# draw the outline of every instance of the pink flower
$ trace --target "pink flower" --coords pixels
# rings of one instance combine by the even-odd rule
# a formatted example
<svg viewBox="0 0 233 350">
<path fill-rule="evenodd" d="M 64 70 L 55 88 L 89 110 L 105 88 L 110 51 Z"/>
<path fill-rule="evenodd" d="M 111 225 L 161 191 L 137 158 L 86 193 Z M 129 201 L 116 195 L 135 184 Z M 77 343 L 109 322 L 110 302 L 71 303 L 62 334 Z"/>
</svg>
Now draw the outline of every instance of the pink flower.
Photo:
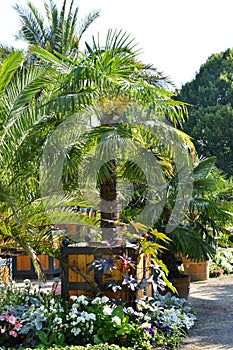
<svg viewBox="0 0 233 350">
<path fill-rule="evenodd" d="M 12 324 L 13 326 L 17 321 L 17 320 L 15 316 L 14 315 L 10 315 L 8 319 L 8 322 Z"/>
<path fill-rule="evenodd" d="M 56 293 L 60 295 L 61 295 L 61 287 L 59 285 L 56 289 Z"/>
<path fill-rule="evenodd" d="M 7 331 L 3 328 L 2 327 L 0 331 L 1 333 L 2 334 L 3 334 Z"/>
<path fill-rule="evenodd" d="M 5 319 L 5 315 L 0 315 L 0 321 L 4 321 Z"/>
<path fill-rule="evenodd" d="M 14 327 L 15 330 L 18 331 L 22 328 L 22 324 L 21 324 L 18 322 L 17 322 Z"/>
<path fill-rule="evenodd" d="M 10 332 L 9 330 L 9 335 L 13 336 L 15 339 L 18 335 L 17 332 L 13 330 L 11 330 Z"/>
</svg>

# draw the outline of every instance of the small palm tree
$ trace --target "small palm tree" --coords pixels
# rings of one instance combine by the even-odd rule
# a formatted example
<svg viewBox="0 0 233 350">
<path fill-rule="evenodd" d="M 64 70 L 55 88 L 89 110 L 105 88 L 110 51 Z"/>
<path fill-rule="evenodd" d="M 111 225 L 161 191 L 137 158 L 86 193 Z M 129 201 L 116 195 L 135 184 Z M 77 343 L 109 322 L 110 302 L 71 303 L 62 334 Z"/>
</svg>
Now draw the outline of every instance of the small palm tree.
<svg viewBox="0 0 233 350">
<path fill-rule="evenodd" d="M 170 264 L 169 269 L 175 278 L 178 271 L 175 262 L 174 253 L 180 253 L 185 257 L 197 260 L 207 260 L 215 254 L 217 248 L 219 236 L 221 232 L 230 236 L 232 234 L 225 228 L 231 224 L 233 219 L 233 209 L 231 201 L 225 199 L 226 193 L 232 192 L 227 183 L 228 182 L 224 175 L 219 170 L 214 168 L 215 161 L 215 157 L 211 157 L 206 159 L 196 160 L 194 164 L 193 173 L 193 191 L 189 201 L 189 206 L 185 216 L 182 222 L 178 223 L 174 230 L 168 235 L 171 239 L 168 252 L 164 251 L 163 258 L 165 263 Z M 171 191 L 164 208 L 162 219 L 157 225 L 162 232 L 166 232 L 166 226 L 171 214 L 172 203 L 175 199 L 175 192 Z M 176 181 L 170 185 L 175 189 L 176 185 Z"/>
</svg>

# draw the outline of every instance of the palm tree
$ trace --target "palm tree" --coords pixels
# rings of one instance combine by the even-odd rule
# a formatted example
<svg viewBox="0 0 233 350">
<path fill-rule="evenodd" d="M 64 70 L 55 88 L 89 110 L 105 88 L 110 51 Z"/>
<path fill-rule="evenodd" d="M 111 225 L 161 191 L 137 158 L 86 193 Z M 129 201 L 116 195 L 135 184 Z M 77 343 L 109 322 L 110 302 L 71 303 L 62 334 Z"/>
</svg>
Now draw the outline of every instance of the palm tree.
<svg viewBox="0 0 233 350">
<path fill-rule="evenodd" d="M 45 2 L 44 6 L 46 14 L 46 19 L 41 15 L 36 7 L 29 1 L 28 1 L 26 10 L 25 9 L 16 4 L 15 8 L 20 17 L 22 26 L 19 33 L 18 38 L 24 40 L 30 44 L 36 44 L 46 49 L 51 52 L 66 55 L 71 54 L 72 50 L 78 50 L 80 41 L 83 35 L 88 28 L 99 15 L 98 11 L 91 12 L 82 20 L 78 24 L 78 7 L 74 7 L 74 0 L 72 0 L 69 7 L 67 9 L 67 0 L 63 1 L 62 7 L 60 13 L 56 4 L 51 0 L 49 0 L 49 3 Z"/>
<path fill-rule="evenodd" d="M 37 231 L 38 225 L 65 220 L 60 210 L 49 213 L 44 208 L 46 198 L 42 203 L 39 185 L 39 166 L 42 165 L 42 169 L 49 178 L 48 171 L 59 158 L 60 148 L 55 146 L 54 158 L 50 159 L 45 165 L 40 161 L 48 134 L 52 134 L 67 121 L 72 114 L 76 113 L 76 128 L 78 134 L 75 141 L 62 150 L 65 154 L 65 163 L 62 179 L 66 194 L 70 194 L 70 189 L 75 189 L 75 196 L 72 197 L 72 207 L 85 204 L 79 186 L 74 187 L 73 183 L 81 177 L 83 162 L 88 162 L 88 158 L 96 148 L 100 150 L 99 156 L 111 154 L 111 150 L 114 145 L 119 157 L 108 158 L 97 174 L 97 187 L 103 196 L 109 180 L 113 178 L 111 189 L 104 200 L 112 199 L 112 193 L 116 193 L 116 179 L 111 176 L 117 173 L 117 179 L 127 178 L 136 182 L 145 181 L 145 175 L 130 157 L 133 156 L 137 160 L 143 159 L 143 152 L 151 152 L 159 162 L 167 174 L 172 173 L 172 163 L 169 157 L 172 153 L 171 147 L 165 147 L 160 131 L 164 130 L 164 138 L 169 127 L 161 118 L 159 127 L 156 127 L 158 114 L 176 121 L 182 121 L 185 105 L 172 100 L 172 93 L 161 87 L 162 76 L 151 67 L 138 61 L 133 42 L 126 33 L 109 31 L 105 50 L 93 39 L 93 46 L 88 46 L 85 52 L 74 58 L 63 55 L 58 56 L 38 46 L 31 46 L 29 52 L 41 59 L 30 64 L 23 64 L 24 58 L 22 53 L 11 53 L 1 65 L 1 118 L 2 122 L 1 135 L 2 188 L 13 201 L 17 212 L 17 221 L 9 204 L 2 206 L 2 227 L 8 227 L 4 234 L 23 239 L 22 246 L 28 245 L 28 254 L 34 259 L 31 247 L 35 246 L 32 237 Z M 119 214 L 118 205 L 116 209 L 101 213 L 101 227 L 110 222 L 110 231 L 104 238 L 114 238 Z M 146 124 L 149 115 L 138 108 L 135 115 L 134 102 L 139 101 L 141 106 L 148 106 L 150 113 L 150 121 L 154 122 L 153 133 Z M 84 114 L 97 117 L 98 127 L 94 125 L 83 119 Z M 141 152 L 123 152 L 124 144 L 126 151 L 129 144 Z M 65 195 L 62 207 L 71 206 Z M 122 152 L 126 154 L 125 162 L 119 161 Z M 182 137 L 184 144 L 190 142 L 186 136 Z M 177 138 L 181 134 L 177 130 Z M 70 215 L 74 217 L 72 210 Z"/>
<path fill-rule="evenodd" d="M 83 115 L 95 117 L 98 123 L 93 128 L 90 123 L 85 132 L 81 133 L 79 138 L 71 148 L 73 157 L 67 154 L 69 167 L 69 175 L 62 178 L 74 181 L 80 174 L 80 166 L 72 167 L 72 160 L 78 159 L 84 162 L 89 155 L 90 150 L 96 147 L 101 150 L 100 158 L 104 157 L 104 152 L 110 153 L 111 147 L 121 153 L 121 144 L 130 145 L 130 139 L 135 141 L 135 147 L 142 147 L 149 152 L 154 148 L 152 154 L 165 162 L 172 172 L 172 162 L 168 155 L 172 150 L 166 150 L 167 154 L 166 159 L 162 149 L 166 149 L 161 138 L 161 127 L 164 131 L 164 139 L 166 130 L 175 132 L 179 143 L 193 145 L 187 136 L 166 125 L 166 118 L 176 122 L 182 122 L 184 117 L 185 105 L 172 99 L 173 94 L 161 86 L 163 81 L 167 84 L 166 79 L 151 66 L 144 64 L 137 60 L 138 50 L 135 49 L 134 41 L 124 32 L 109 30 L 104 48 L 93 38 L 92 47 L 88 44 L 86 51 L 75 60 L 68 59 L 64 56 L 59 56 L 59 61 L 56 56 L 39 47 L 31 46 L 30 51 L 60 74 L 55 91 L 55 96 L 51 102 L 54 110 L 61 112 L 60 108 L 65 107 L 63 111 L 67 114 L 79 111 L 79 127 L 82 122 Z M 105 232 L 104 239 L 115 237 L 116 223 L 119 219 L 119 206 L 116 189 L 118 173 L 122 174 L 123 165 L 118 162 L 117 158 L 108 159 L 99 170 L 97 177 L 97 186 L 102 200 L 100 212 L 101 218 L 101 226 Z M 155 124 L 154 129 L 158 134 L 153 136 L 146 125 L 148 119 Z M 134 109 L 135 104 L 148 108 L 147 113 L 140 111 L 140 108 Z M 134 176 L 135 182 L 139 172 L 138 165 Z M 104 206 L 109 207 L 110 203 L 115 206 L 109 211 Z M 133 169 L 132 164 L 128 158 L 127 166 Z M 122 177 L 130 175 L 126 168 Z M 156 139 L 151 145 L 149 138 Z M 140 174 L 144 181 L 146 175 Z M 160 124 L 156 126 L 159 118 Z M 128 157 L 132 155 L 129 151 Z M 146 137 L 147 141 L 141 138 Z M 76 175 L 73 173 L 76 168 Z M 138 153 L 138 157 L 143 155 Z"/>
<path fill-rule="evenodd" d="M 189 204 L 187 212 L 182 221 L 178 223 L 176 227 L 168 235 L 171 239 L 169 246 L 169 253 L 165 251 L 163 257 L 165 264 L 169 265 L 169 270 L 172 276 L 177 278 L 178 270 L 176 264 L 175 253 L 196 260 L 207 260 L 215 254 L 218 244 L 218 240 L 221 233 L 229 236 L 232 234 L 225 228 L 232 224 L 233 214 L 232 202 L 225 199 L 226 193 L 231 193 L 231 189 L 228 185 L 228 181 L 220 170 L 214 168 L 215 164 L 215 157 L 211 157 L 206 159 L 196 159 L 194 164 L 193 173 L 193 188 L 192 195 L 189 200 Z M 175 192 L 170 190 L 170 196 L 168 196 L 161 219 L 156 226 L 161 232 L 166 232 L 166 226 L 171 214 L 172 203 L 175 199 Z M 170 184 L 174 190 L 176 186 L 176 179 Z"/>
<path fill-rule="evenodd" d="M 45 106 L 51 96 L 48 92 L 51 87 L 51 76 L 55 74 L 46 66 L 34 63 L 28 64 L 26 60 L 27 56 L 21 51 L 13 51 L 2 59 L 0 70 L 1 81 L 0 88 L 0 146 L 1 175 L 0 192 L 0 218 L 1 248 L 22 247 L 31 258 L 39 279 L 43 281 L 44 277 L 39 259 L 36 253 L 38 249 L 43 252 L 48 248 L 52 254 L 53 247 L 47 238 L 47 245 L 43 247 L 44 239 L 49 236 L 47 231 L 40 228 L 54 224 L 53 216 L 56 211 L 56 204 L 52 202 L 50 216 L 45 210 L 41 197 L 39 185 L 39 172 L 40 158 L 43 152 L 42 146 L 52 126 L 57 121 L 52 114 L 47 113 Z M 73 213 L 60 209 L 62 203 L 59 203 L 59 215 L 62 220 L 66 220 L 67 215 L 72 218 Z M 67 205 L 67 199 L 61 199 L 63 206 Z"/>
<path fill-rule="evenodd" d="M 3 59 L 0 69 L 1 82 L 0 89 L 0 104 L 1 126 L 0 135 L 1 149 L 0 153 L 1 165 L 1 200 L 0 213 L 1 219 L 0 223 L 1 229 L 2 245 L 14 242 L 24 248 L 31 258 L 40 279 L 43 279 L 40 263 L 33 248 L 30 244 L 30 240 L 25 237 L 32 231 L 33 225 L 30 219 L 25 220 L 27 215 L 31 218 L 33 205 L 33 201 L 37 199 L 36 190 L 36 180 L 33 175 L 34 165 L 33 161 L 28 159 L 28 155 L 23 153 L 23 146 L 25 137 L 29 135 L 33 127 L 38 122 L 32 110 L 32 106 L 35 101 L 34 94 L 41 90 L 47 81 L 44 69 L 39 70 L 35 67 L 31 67 L 23 68 L 24 56 L 21 51 L 13 51 Z M 38 213 L 38 203 L 34 205 L 34 211 Z M 17 119 L 18 125 L 17 131 L 13 124 Z M 30 186 L 30 193 L 28 190 Z"/>
</svg>

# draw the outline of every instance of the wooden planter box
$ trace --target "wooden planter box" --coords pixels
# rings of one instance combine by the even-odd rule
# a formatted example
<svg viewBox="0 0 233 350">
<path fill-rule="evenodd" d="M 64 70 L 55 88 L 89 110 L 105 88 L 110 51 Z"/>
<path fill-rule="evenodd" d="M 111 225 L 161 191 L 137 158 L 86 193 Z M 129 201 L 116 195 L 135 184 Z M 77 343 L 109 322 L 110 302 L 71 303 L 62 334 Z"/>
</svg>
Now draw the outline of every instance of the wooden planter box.
<svg viewBox="0 0 233 350">
<path fill-rule="evenodd" d="M 208 280 L 209 278 L 209 264 L 210 264 L 209 260 L 202 260 L 196 261 L 192 259 L 183 258 L 182 256 L 182 261 L 184 269 L 184 273 L 189 275 L 192 282 L 193 281 L 201 281 Z"/>
<path fill-rule="evenodd" d="M 12 260 L 12 278 L 15 280 L 19 280 L 27 278 L 32 279 L 37 279 L 37 276 L 34 269 L 31 259 L 27 254 L 19 252 L 19 255 L 13 255 Z M 41 262 L 46 278 L 51 279 L 56 276 L 60 276 L 60 262 L 56 259 L 45 254 L 38 254 L 38 257 Z"/>
<path fill-rule="evenodd" d="M 114 291 L 111 289 L 104 287 L 104 283 L 108 283 L 109 279 L 107 278 L 96 268 L 90 272 L 88 272 L 89 266 L 96 260 L 109 257 L 113 258 L 117 256 L 125 254 L 134 260 L 137 259 L 136 266 L 136 268 L 131 270 L 133 276 L 138 282 L 143 282 L 150 276 L 149 257 L 147 259 L 143 258 L 138 259 L 135 256 L 135 250 L 132 248 L 123 248 L 119 246 L 110 248 L 105 246 L 70 246 L 66 247 L 61 247 L 61 253 L 63 258 L 68 262 L 82 271 L 89 276 L 92 280 L 96 282 L 102 292 L 110 298 L 115 299 L 121 298 L 122 300 L 131 301 L 135 300 L 135 292 L 132 291 L 127 287 L 123 290 Z M 91 295 L 92 293 L 90 286 L 81 275 L 61 263 L 61 276 L 62 296 L 64 300 L 69 300 L 71 295 L 81 296 L 82 295 Z M 143 284 L 141 289 L 136 292 L 136 297 L 141 298 L 145 295 L 152 296 L 152 288 L 151 284 Z M 113 269 L 111 273 L 110 280 L 123 281 L 122 271 L 119 269 Z M 107 271 L 108 275 L 111 272 Z"/>
</svg>

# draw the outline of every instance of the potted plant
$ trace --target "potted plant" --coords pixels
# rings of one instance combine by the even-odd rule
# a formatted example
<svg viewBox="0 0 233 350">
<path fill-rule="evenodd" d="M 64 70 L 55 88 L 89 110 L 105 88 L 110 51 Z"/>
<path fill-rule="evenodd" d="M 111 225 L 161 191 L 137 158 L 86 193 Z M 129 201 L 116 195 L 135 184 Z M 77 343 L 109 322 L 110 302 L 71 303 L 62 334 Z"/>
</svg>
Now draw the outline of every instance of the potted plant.
<svg viewBox="0 0 233 350">
<path fill-rule="evenodd" d="M 232 218 L 230 211 L 231 203 L 223 200 L 223 193 L 226 193 L 229 188 L 228 182 L 218 169 L 214 169 L 215 157 L 209 158 L 195 161 L 193 169 L 193 190 L 188 209 L 183 221 L 178 224 L 172 232 L 168 236 L 172 239 L 168 247 L 169 251 L 164 253 L 163 261 L 169 260 L 174 262 L 168 267 L 172 278 L 177 278 L 178 270 L 175 266 L 175 253 L 182 261 L 185 273 L 190 275 L 191 280 L 195 280 L 208 279 L 209 273 L 209 260 L 215 253 L 217 246 L 217 241 L 218 235 L 221 231 L 226 232 L 225 226 Z M 164 231 L 166 227 L 166 222 L 170 219 L 169 205 L 173 199 L 171 196 L 166 203 L 160 225 Z M 173 260 L 167 258 L 169 254 L 173 256 Z M 197 271 L 194 270 L 197 266 Z"/>
</svg>

